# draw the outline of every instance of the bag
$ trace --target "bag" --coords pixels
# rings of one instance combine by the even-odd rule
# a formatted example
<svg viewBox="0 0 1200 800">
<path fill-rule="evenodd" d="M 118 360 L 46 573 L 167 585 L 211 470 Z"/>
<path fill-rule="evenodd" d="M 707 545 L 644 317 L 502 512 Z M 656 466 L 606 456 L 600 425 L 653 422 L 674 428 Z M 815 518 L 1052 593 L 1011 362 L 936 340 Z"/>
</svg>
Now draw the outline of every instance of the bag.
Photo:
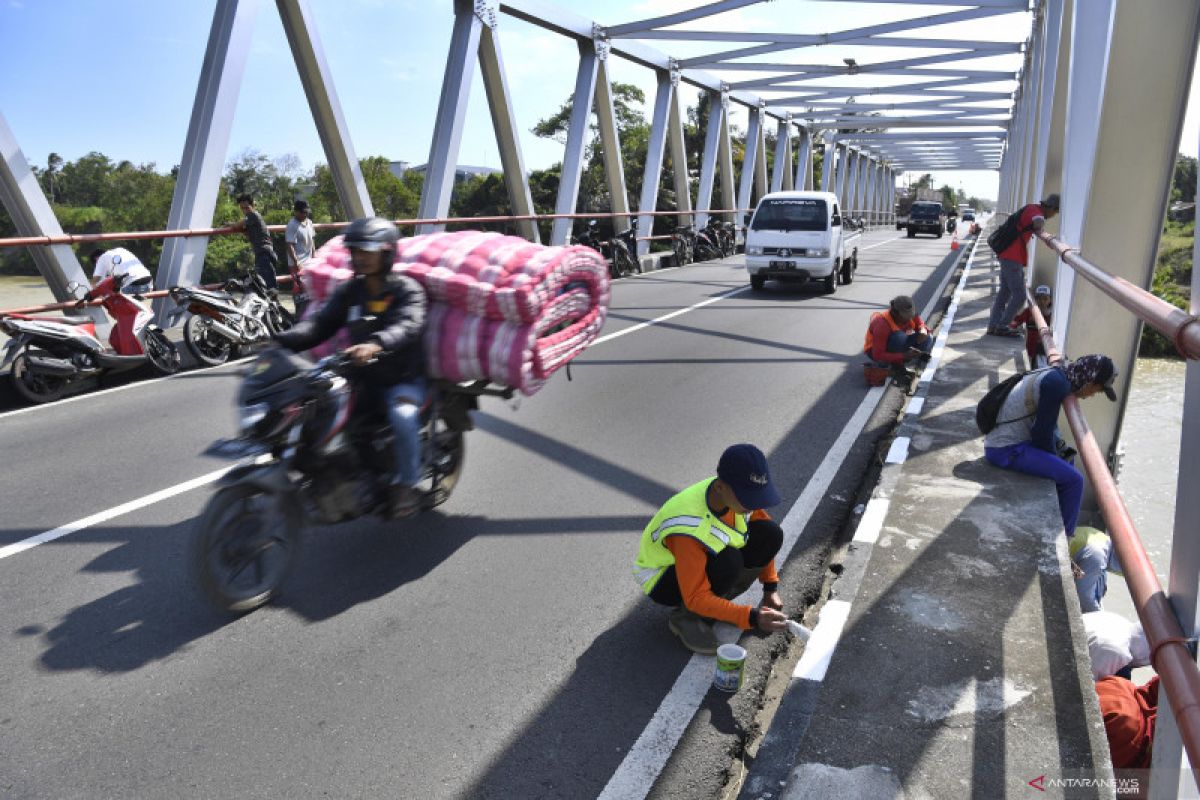
<svg viewBox="0 0 1200 800">
<path fill-rule="evenodd" d="M 988 391 L 977 405 L 975 418 L 977 426 L 981 432 L 986 435 L 996 428 L 999 423 L 998 416 L 1001 408 L 1015 386 L 1026 376 L 1045 371 L 1054 367 L 1051 367 L 1017 373 L 1007 378 Z M 1004 423 L 1015 422 L 1036 415 L 1036 409 L 1029 410 L 1031 395 L 1027 395 L 1026 404 L 1028 413 L 1023 417 L 1002 421 Z"/>
<path fill-rule="evenodd" d="M 1033 229 L 1031 227 L 1023 229 L 1019 228 L 1020 217 L 1024 209 L 1022 208 L 1008 216 L 1005 221 L 992 232 L 987 239 L 988 246 L 998 255 L 1010 246 L 1021 234 Z"/>
<path fill-rule="evenodd" d="M 884 385 L 891 374 L 891 370 L 887 367 L 883 367 L 877 366 L 871 363 L 865 363 L 863 366 L 865 380 L 868 386 L 880 386 Z"/>
</svg>

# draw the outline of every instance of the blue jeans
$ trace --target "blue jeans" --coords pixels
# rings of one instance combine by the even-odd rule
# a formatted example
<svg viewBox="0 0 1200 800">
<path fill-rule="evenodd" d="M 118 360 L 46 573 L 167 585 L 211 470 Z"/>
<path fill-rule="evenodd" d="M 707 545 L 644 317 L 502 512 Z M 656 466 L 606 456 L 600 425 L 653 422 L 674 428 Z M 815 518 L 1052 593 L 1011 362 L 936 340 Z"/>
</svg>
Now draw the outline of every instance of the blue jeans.
<svg viewBox="0 0 1200 800">
<path fill-rule="evenodd" d="M 1006 327 L 1026 303 L 1024 267 L 1018 261 L 1000 260 L 1000 283 L 989 317 L 988 330 L 994 330 Z"/>
<path fill-rule="evenodd" d="M 1073 559 L 1083 572 L 1083 577 L 1076 581 L 1076 587 L 1082 613 L 1101 610 L 1101 602 L 1107 591 L 1106 572 L 1112 559 L 1113 546 L 1110 538 L 1102 548 L 1091 543 L 1085 544 L 1076 554 Z"/>
<path fill-rule="evenodd" d="M 1077 469 L 1057 456 L 1035 447 L 1031 442 L 1022 442 L 1004 447 L 985 447 L 985 456 L 990 463 L 1001 468 L 1051 479 L 1055 481 L 1064 529 L 1068 538 L 1074 534 L 1081 507 L 1084 485 L 1083 475 Z"/>
<path fill-rule="evenodd" d="M 927 336 L 923 343 L 918 342 L 920 334 L 906 334 L 902 331 L 893 331 L 887 339 L 886 352 L 906 353 L 909 348 L 915 348 L 927 354 L 931 352 L 934 341 L 932 336 Z"/>
<path fill-rule="evenodd" d="M 387 414 L 393 432 L 394 444 L 394 468 L 393 481 L 408 486 L 415 486 L 422 476 L 422 461 L 420 443 L 420 408 L 424 401 L 426 392 L 426 383 L 424 377 L 393 385 L 383 390 L 383 395 L 387 405 Z"/>
</svg>

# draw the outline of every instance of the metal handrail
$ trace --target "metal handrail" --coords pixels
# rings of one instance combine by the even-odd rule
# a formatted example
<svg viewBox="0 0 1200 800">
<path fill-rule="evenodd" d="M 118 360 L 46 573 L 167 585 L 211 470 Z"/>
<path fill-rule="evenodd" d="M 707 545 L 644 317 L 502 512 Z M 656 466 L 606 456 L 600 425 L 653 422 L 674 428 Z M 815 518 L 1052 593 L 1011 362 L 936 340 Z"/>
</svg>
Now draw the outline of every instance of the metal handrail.
<svg viewBox="0 0 1200 800">
<path fill-rule="evenodd" d="M 1121 278 L 1110 274 L 1081 256 L 1078 249 L 1067 244 L 1045 231 L 1034 234 L 1078 273 L 1136 316 L 1172 341 L 1180 355 L 1188 359 L 1200 359 L 1200 326 L 1197 317 L 1186 312 Z"/>
<path fill-rule="evenodd" d="M 1095 492 L 1101 513 L 1115 547 L 1125 580 L 1149 643 L 1151 663 L 1163 681 L 1190 763 L 1200 765 L 1200 671 L 1188 647 L 1187 637 L 1161 585 L 1102 453 L 1074 395 L 1070 393 L 1062 405 L 1086 474 Z M 1135 292 L 1147 295 L 1176 311 L 1180 311 L 1127 282 L 1109 275 L 1081 258 L 1073 257 L 1087 266 L 1085 268 L 1068 261 L 1076 270 L 1146 322 L 1165 334 L 1171 335 L 1147 318 L 1162 310 L 1146 302 L 1144 297 L 1121 297 Z M 1063 357 L 1030 289 L 1026 286 L 1026 295 L 1049 365 L 1059 365 Z M 1037 235 L 1062 256 L 1065 251 L 1077 252 L 1044 232 Z M 1101 275 L 1109 279 L 1110 288 L 1099 284 Z M 1196 318 L 1192 317 L 1179 328 L 1182 333 Z M 1161 314 L 1155 319 L 1164 322 Z"/>
<path fill-rule="evenodd" d="M 94 242 L 157 239 L 240 234 L 242 229 L 224 227 L 214 228 L 187 229 L 114 233 L 68 234 L 48 236 L 0 238 L 0 247 L 67 245 Z M 539 220 L 570 219 L 587 219 L 648 216 L 695 216 L 701 214 L 716 215 L 752 211 L 738 208 L 683 211 L 617 212 L 461 217 L 392 220 L 398 227 L 456 223 L 482 223 Z M 314 223 L 315 230 L 332 230 L 344 228 L 346 222 L 332 223 Z M 266 225 L 267 230 L 274 233 L 285 232 L 287 225 Z"/>
</svg>

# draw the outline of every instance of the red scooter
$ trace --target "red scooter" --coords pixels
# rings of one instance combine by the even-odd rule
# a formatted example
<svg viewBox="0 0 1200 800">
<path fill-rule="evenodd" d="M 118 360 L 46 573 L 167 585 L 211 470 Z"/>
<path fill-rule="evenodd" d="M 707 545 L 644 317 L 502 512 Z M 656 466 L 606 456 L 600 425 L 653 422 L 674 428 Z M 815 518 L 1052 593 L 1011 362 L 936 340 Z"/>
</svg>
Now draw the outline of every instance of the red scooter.
<svg viewBox="0 0 1200 800">
<path fill-rule="evenodd" d="M 180 369 L 180 352 L 153 321 L 153 312 L 136 297 L 119 292 L 123 276 L 109 276 L 76 303 L 77 309 L 96 299 L 116 321 L 110 333 L 108 348 L 98 339 L 93 321 L 89 317 L 77 316 L 45 317 L 11 314 L 0 317 L 0 330 L 10 337 L 0 361 L 0 371 L 11 364 L 11 377 L 17 392 L 30 402 L 45 403 L 85 388 L 89 379 L 97 379 L 105 373 L 125 371 L 149 364 L 161 374 L 172 374 Z M 76 296 L 83 287 L 73 283 L 67 287 Z"/>
</svg>

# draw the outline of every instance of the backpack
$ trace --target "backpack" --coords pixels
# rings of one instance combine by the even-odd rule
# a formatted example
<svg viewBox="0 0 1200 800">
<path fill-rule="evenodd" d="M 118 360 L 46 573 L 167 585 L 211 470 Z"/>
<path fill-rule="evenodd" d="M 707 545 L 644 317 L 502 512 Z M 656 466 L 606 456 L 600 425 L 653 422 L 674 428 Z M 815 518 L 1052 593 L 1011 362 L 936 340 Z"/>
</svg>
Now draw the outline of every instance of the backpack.
<svg viewBox="0 0 1200 800">
<path fill-rule="evenodd" d="M 1019 225 L 1020 217 L 1025 208 L 1022 208 L 1008 216 L 1005 221 L 990 234 L 987 239 L 988 246 L 998 255 L 1010 246 L 1023 233 L 1033 229 L 1030 227 L 1022 229 Z"/>
<path fill-rule="evenodd" d="M 1032 394 L 1027 392 L 1026 403 L 1026 409 L 1028 413 L 1024 416 L 1002 421 L 998 420 L 999 412 L 1014 387 L 1026 376 L 1045 371 L 1055 367 L 1046 367 L 1030 371 L 1017 373 L 1005 379 L 987 392 L 977 405 L 975 418 L 977 426 L 981 432 L 986 435 L 999 425 L 1017 421 L 1036 415 L 1036 408 L 1030 409 Z"/>
</svg>

